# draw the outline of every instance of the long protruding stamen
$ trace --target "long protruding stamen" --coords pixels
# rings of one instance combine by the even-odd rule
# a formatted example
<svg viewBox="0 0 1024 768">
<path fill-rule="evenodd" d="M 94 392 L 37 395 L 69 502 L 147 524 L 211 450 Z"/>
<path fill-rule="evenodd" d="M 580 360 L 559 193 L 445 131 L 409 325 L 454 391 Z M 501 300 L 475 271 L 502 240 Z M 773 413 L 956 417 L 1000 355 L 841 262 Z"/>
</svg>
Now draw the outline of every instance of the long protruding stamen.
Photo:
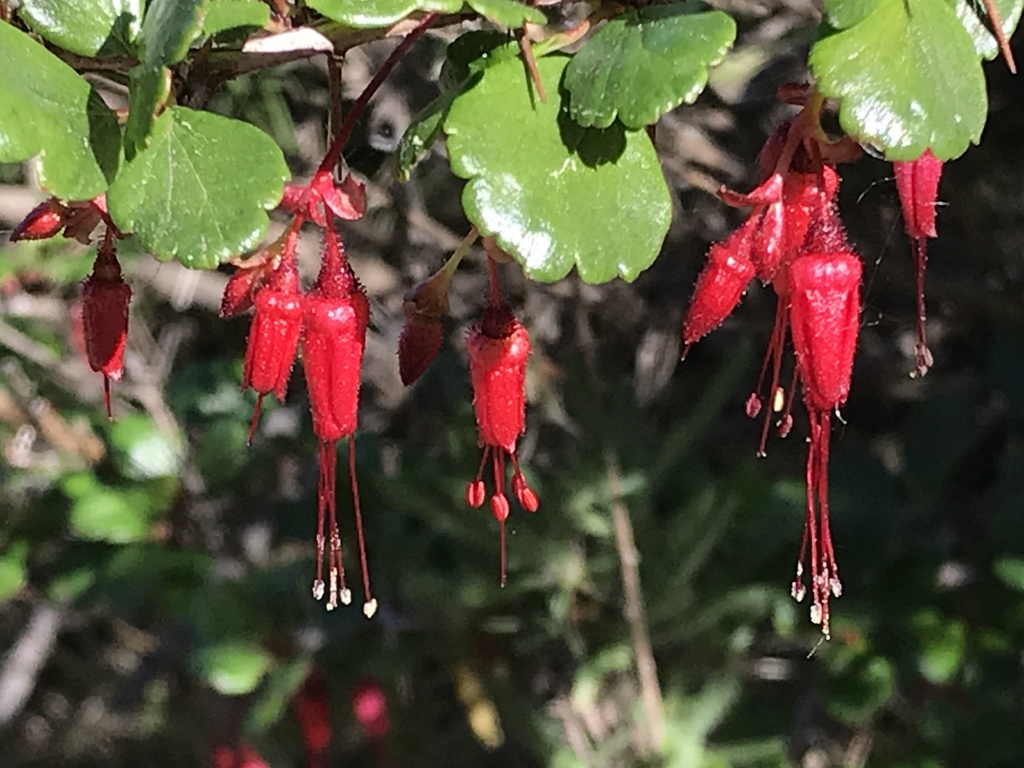
<svg viewBox="0 0 1024 768">
<path fill-rule="evenodd" d="M 323 598 L 325 591 L 325 583 L 323 579 L 323 567 L 326 541 L 325 534 L 325 515 L 326 501 L 324 468 L 325 467 L 323 441 L 318 445 L 318 459 L 319 463 L 317 493 L 317 503 L 318 507 L 316 545 L 317 550 L 316 565 L 316 577 L 313 583 L 312 592 L 314 599 L 318 601 Z"/>
<path fill-rule="evenodd" d="M 332 611 L 340 603 L 348 605 L 351 601 L 351 593 L 346 584 L 341 538 L 337 522 L 336 487 L 336 441 L 321 441 L 321 459 L 324 476 L 324 492 L 327 500 L 329 553 L 328 562 L 328 601 L 325 608 Z"/>
<path fill-rule="evenodd" d="M 762 386 L 769 359 L 771 359 L 772 377 L 769 394 L 769 404 L 773 405 L 779 389 L 779 379 L 781 371 L 782 355 L 785 343 L 787 323 L 786 318 L 786 309 L 783 298 L 779 295 L 775 320 L 766 355 L 758 382 L 757 391 L 761 391 Z M 761 457 L 766 456 L 766 445 L 773 414 L 777 411 L 771 406 L 766 413 L 757 455 Z"/>
<path fill-rule="evenodd" d="M 372 597 L 369 574 L 357 478 L 356 461 L 355 434 L 349 436 L 349 474 L 353 500 L 357 539 L 364 592 L 364 602 L 363 611 L 367 618 L 372 618 L 377 609 L 377 600 Z"/>
<path fill-rule="evenodd" d="M 927 243 L 926 238 L 913 238 L 913 247 L 916 275 L 917 299 L 916 327 L 917 331 L 917 340 L 915 350 L 916 376 L 921 377 L 925 375 L 933 364 L 933 357 L 927 345 L 926 334 L 926 306 L 924 293 L 925 287 L 925 274 L 927 258 Z"/>
<path fill-rule="evenodd" d="M 503 589 L 507 582 L 507 554 L 506 531 L 506 521 L 509 514 L 509 504 L 504 492 L 504 476 L 505 472 L 503 452 L 497 450 L 493 452 L 493 465 L 495 488 L 495 492 L 491 500 L 492 514 L 498 520 L 500 528 L 500 584 Z"/>
<path fill-rule="evenodd" d="M 828 478 L 830 427 L 831 414 L 827 412 L 822 414 L 822 439 L 818 453 L 819 468 L 818 473 L 819 486 L 818 493 L 823 549 L 823 557 L 828 569 L 828 578 L 825 587 L 836 599 L 842 595 L 842 589 L 830 529 L 828 491 Z"/>
<path fill-rule="evenodd" d="M 821 625 L 827 616 L 827 603 L 823 606 L 820 597 L 820 583 L 819 573 L 820 567 L 819 546 L 817 528 L 816 493 L 818 474 L 817 450 L 820 438 L 820 426 L 817 419 L 817 414 L 812 411 L 810 415 L 810 441 L 806 472 L 806 527 L 810 557 L 812 603 L 810 609 L 810 616 L 812 623 Z"/>
</svg>

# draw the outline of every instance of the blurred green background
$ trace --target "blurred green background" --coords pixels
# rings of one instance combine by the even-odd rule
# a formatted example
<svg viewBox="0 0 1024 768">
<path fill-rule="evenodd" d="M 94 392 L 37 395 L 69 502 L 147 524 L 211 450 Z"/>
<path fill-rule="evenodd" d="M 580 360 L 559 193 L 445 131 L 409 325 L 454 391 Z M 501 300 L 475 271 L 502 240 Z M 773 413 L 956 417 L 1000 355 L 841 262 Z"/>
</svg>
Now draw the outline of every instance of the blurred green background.
<svg viewBox="0 0 1024 768">
<path fill-rule="evenodd" d="M 468 510 L 462 494 L 479 461 L 462 339 L 481 308 L 486 276 L 477 250 L 455 276 L 445 347 L 432 369 L 408 392 L 399 385 L 396 354 L 403 292 L 441 265 L 468 229 L 442 151 L 435 151 L 404 187 L 392 181 L 389 156 L 411 116 L 437 93 L 431 78 L 447 38 L 429 36 L 380 93 L 347 158 L 368 180 L 368 216 L 344 229 L 355 268 L 372 298 L 373 316 L 363 380 L 358 465 L 379 614 L 368 622 L 355 606 L 328 614 L 308 594 L 314 567 L 316 453 L 302 376 L 295 375 L 286 405 L 267 400 L 261 429 L 249 450 L 244 441 L 254 397 L 238 389 L 248 322 L 215 315 L 228 270 L 199 274 L 120 248 L 134 295 L 125 381 L 115 386 L 115 421 L 103 417 L 100 380 L 83 361 L 70 332 L 78 282 L 90 271 L 91 250 L 63 242 L 5 244 L 0 258 L 0 766 L 232 765 L 245 766 L 576 766 L 990 768 L 1024 765 L 1024 306 L 1021 84 L 990 63 L 992 115 L 983 143 L 947 168 L 928 274 L 929 328 L 937 365 L 924 380 L 912 380 L 914 277 L 888 165 L 868 157 L 843 172 L 842 213 L 865 262 L 863 330 L 851 399 L 832 437 L 833 528 L 845 593 L 833 606 L 833 639 L 825 644 L 789 592 L 803 520 L 804 419 L 761 460 L 754 458 L 760 427 L 742 413 L 771 327 L 774 295 L 755 287 L 732 319 L 677 364 L 680 324 L 704 251 L 739 222 L 713 195 L 719 184 L 750 188 L 757 148 L 785 112 L 772 98 L 778 84 L 801 77 L 809 9 L 783 5 L 742 18 L 739 47 L 698 103 L 661 121 L 656 138 L 677 201 L 675 221 L 660 261 L 633 285 L 528 284 L 513 265 L 501 269 L 507 292 L 533 336 L 527 430 L 519 450 L 542 506 L 533 517 L 512 509 L 509 587 L 498 588 L 498 529 L 486 510 Z M 315 61 L 240 78 L 214 95 L 210 108 L 252 121 L 276 137 L 300 178 L 322 155 L 327 89 L 323 66 Z M 29 166 L 0 166 L 0 228 L 10 229 L 40 198 Z M 385 43 L 354 50 L 345 68 L 345 98 L 352 99 L 390 49 Z M 300 251 L 307 280 L 315 273 L 319 242 L 307 231 Z M 353 539 L 347 490 L 340 491 L 343 532 Z M 324 753 L 308 755 L 310 739 L 330 729 Z M 384 697 L 388 722 L 365 714 Z"/>
</svg>

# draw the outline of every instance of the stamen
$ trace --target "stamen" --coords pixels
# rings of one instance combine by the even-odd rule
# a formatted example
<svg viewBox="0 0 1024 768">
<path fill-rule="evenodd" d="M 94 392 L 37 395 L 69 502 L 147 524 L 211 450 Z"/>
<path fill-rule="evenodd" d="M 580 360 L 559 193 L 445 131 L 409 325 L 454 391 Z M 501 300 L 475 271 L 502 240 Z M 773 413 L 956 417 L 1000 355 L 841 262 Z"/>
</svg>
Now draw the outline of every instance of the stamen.
<svg viewBox="0 0 1024 768">
<path fill-rule="evenodd" d="M 370 582 L 359 494 L 356 469 L 355 434 L 349 436 L 349 468 L 350 482 L 353 498 L 357 537 L 364 592 L 364 606 L 376 603 L 372 596 Z M 372 616 L 372 610 L 367 616 Z"/>
</svg>

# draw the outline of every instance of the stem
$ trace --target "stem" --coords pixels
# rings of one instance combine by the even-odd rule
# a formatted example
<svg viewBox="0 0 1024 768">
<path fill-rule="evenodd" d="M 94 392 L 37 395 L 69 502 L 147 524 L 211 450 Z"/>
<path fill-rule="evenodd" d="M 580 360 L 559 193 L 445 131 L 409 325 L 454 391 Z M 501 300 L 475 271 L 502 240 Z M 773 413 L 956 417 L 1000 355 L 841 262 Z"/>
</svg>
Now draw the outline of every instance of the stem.
<svg viewBox="0 0 1024 768">
<path fill-rule="evenodd" d="M 630 629 L 638 676 L 644 716 L 642 723 L 646 730 L 645 737 L 648 750 L 655 754 L 660 753 L 664 735 L 664 719 L 663 700 L 657 673 L 657 668 L 647 627 L 639 568 L 639 558 L 629 511 L 620 498 L 622 493 L 621 474 L 616 456 L 609 449 L 605 455 L 609 488 L 613 496 L 611 507 L 617 549 L 621 568 L 624 597 L 624 615 Z"/>
<path fill-rule="evenodd" d="M 1002 28 L 1002 19 L 998 8 L 994 0 L 982 0 L 991 25 L 993 34 L 997 41 L 999 49 L 1011 74 L 1016 74 L 1016 66 L 1011 48 Z"/>
<path fill-rule="evenodd" d="M 477 228 L 473 226 L 452 255 L 438 272 L 446 274 L 449 277 L 453 275 L 460 263 L 467 254 L 480 235 Z"/>
<path fill-rule="evenodd" d="M 328 124 L 328 134 L 333 142 L 339 134 L 343 121 L 343 101 L 342 97 L 343 83 L 342 79 L 344 59 L 336 54 L 330 54 L 328 58 L 327 66 L 328 70 L 329 101 Z"/>
<path fill-rule="evenodd" d="M 524 24 L 515 34 L 516 39 L 524 60 L 528 73 L 536 91 L 538 98 L 542 103 L 546 103 L 546 95 L 532 47 L 532 44 L 526 33 L 526 25 Z"/>
<path fill-rule="evenodd" d="M 318 169 L 318 173 L 330 172 L 339 162 L 343 149 L 369 102 L 393 69 L 409 49 L 430 27 L 439 15 L 436 11 L 425 15 L 420 22 L 392 52 L 353 105 L 334 138 L 328 151 Z"/>
</svg>

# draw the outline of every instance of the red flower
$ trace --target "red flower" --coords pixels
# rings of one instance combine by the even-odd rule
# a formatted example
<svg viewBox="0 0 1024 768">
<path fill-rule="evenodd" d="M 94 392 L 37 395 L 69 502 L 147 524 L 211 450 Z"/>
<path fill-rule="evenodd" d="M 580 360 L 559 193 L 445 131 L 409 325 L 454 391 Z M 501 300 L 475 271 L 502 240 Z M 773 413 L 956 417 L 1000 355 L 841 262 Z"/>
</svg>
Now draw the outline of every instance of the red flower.
<svg viewBox="0 0 1024 768">
<path fill-rule="evenodd" d="M 936 237 L 936 203 L 943 164 L 929 149 L 915 161 L 893 163 L 897 189 L 901 204 L 906 231 L 912 240 L 917 282 L 917 315 L 916 376 L 925 376 L 934 361 L 926 342 L 926 311 L 924 295 L 924 280 L 927 257 L 927 239 Z"/>
<path fill-rule="evenodd" d="M 130 288 L 124 281 L 116 255 L 112 230 L 108 228 L 98 252 L 92 272 L 82 285 L 82 320 L 87 356 L 91 369 L 104 375 L 104 392 L 107 415 L 112 417 L 109 381 L 120 381 L 123 374 L 128 325 L 128 308 L 132 293 Z"/>
<path fill-rule="evenodd" d="M 329 589 L 327 608 L 333 610 L 339 601 L 346 604 L 352 600 L 345 583 L 340 536 L 336 519 L 336 468 L 335 445 L 338 440 L 349 437 L 349 466 L 365 598 L 364 613 L 370 618 L 376 610 L 377 602 L 371 596 L 356 475 L 354 434 L 356 429 L 361 368 L 369 315 L 368 301 L 351 270 L 333 227 L 328 225 L 321 269 L 315 287 L 306 298 L 302 333 L 303 363 L 310 400 L 314 431 L 320 439 L 319 455 L 320 471 L 318 495 L 317 575 L 313 587 L 314 598 L 321 599 L 325 591 L 322 566 L 327 545 Z M 325 513 L 329 516 L 329 543 L 325 536 Z"/>
<path fill-rule="evenodd" d="M 250 387 L 257 392 L 258 396 L 250 426 L 248 441 L 250 445 L 258 422 L 263 397 L 273 391 L 280 402 L 284 402 L 303 323 L 304 297 L 299 288 L 299 279 L 293 255 L 289 253 L 271 274 L 266 285 L 257 292 L 255 298 L 255 310 L 248 338 L 242 384 L 243 389 Z"/>
<path fill-rule="evenodd" d="M 848 397 L 859 328 L 861 263 L 846 243 L 835 212 L 820 223 L 810 237 L 810 249 L 792 264 L 789 271 L 790 322 L 797 361 L 797 371 L 803 387 L 803 399 L 810 418 L 810 438 L 806 472 L 807 492 L 807 511 L 802 545 L 792 592 L 795 599 L 801 600 L 805 590 L 803 583 L 804 560 L 809 558 L 812 596 L 811 621 L 821 625 L 824 636 L 830 635 L 829 599 L 842 593 L 829 524 L 828 473 L 831 414 L 843 405 Z"/>
<path fill-rule="evenodd" d="M 497 284 L 495 264 L 489 256 L 488 263 L 491 273 L 491 293 L 481 323 L 471 329 L 467 343 L 479 441 L 483 451 L 476 479 L 468 484 L 466 492 L 467 503 L 475 509 L 483 505 L 486 494 L 483 475 L 488 459 L 492 461 L 495 488 L 490 500 L 491 513 L 500 524 L 501 554 L 500 561 L 501 585 L 506 582 L 506 523 L 509 513 L 509 503 L 505 493 L 505 456 L 510 457 L 513 467 L 512 490 L 521 507 L 530 513 L 538 511 L 539 500 L 535 492 L 530 488 L 520 467 L 516 453 L 516 442 L 525 429 L 525 385 L 526 365 L 531 350 L 528 332 L 501 298 Z"/>
</svg>

